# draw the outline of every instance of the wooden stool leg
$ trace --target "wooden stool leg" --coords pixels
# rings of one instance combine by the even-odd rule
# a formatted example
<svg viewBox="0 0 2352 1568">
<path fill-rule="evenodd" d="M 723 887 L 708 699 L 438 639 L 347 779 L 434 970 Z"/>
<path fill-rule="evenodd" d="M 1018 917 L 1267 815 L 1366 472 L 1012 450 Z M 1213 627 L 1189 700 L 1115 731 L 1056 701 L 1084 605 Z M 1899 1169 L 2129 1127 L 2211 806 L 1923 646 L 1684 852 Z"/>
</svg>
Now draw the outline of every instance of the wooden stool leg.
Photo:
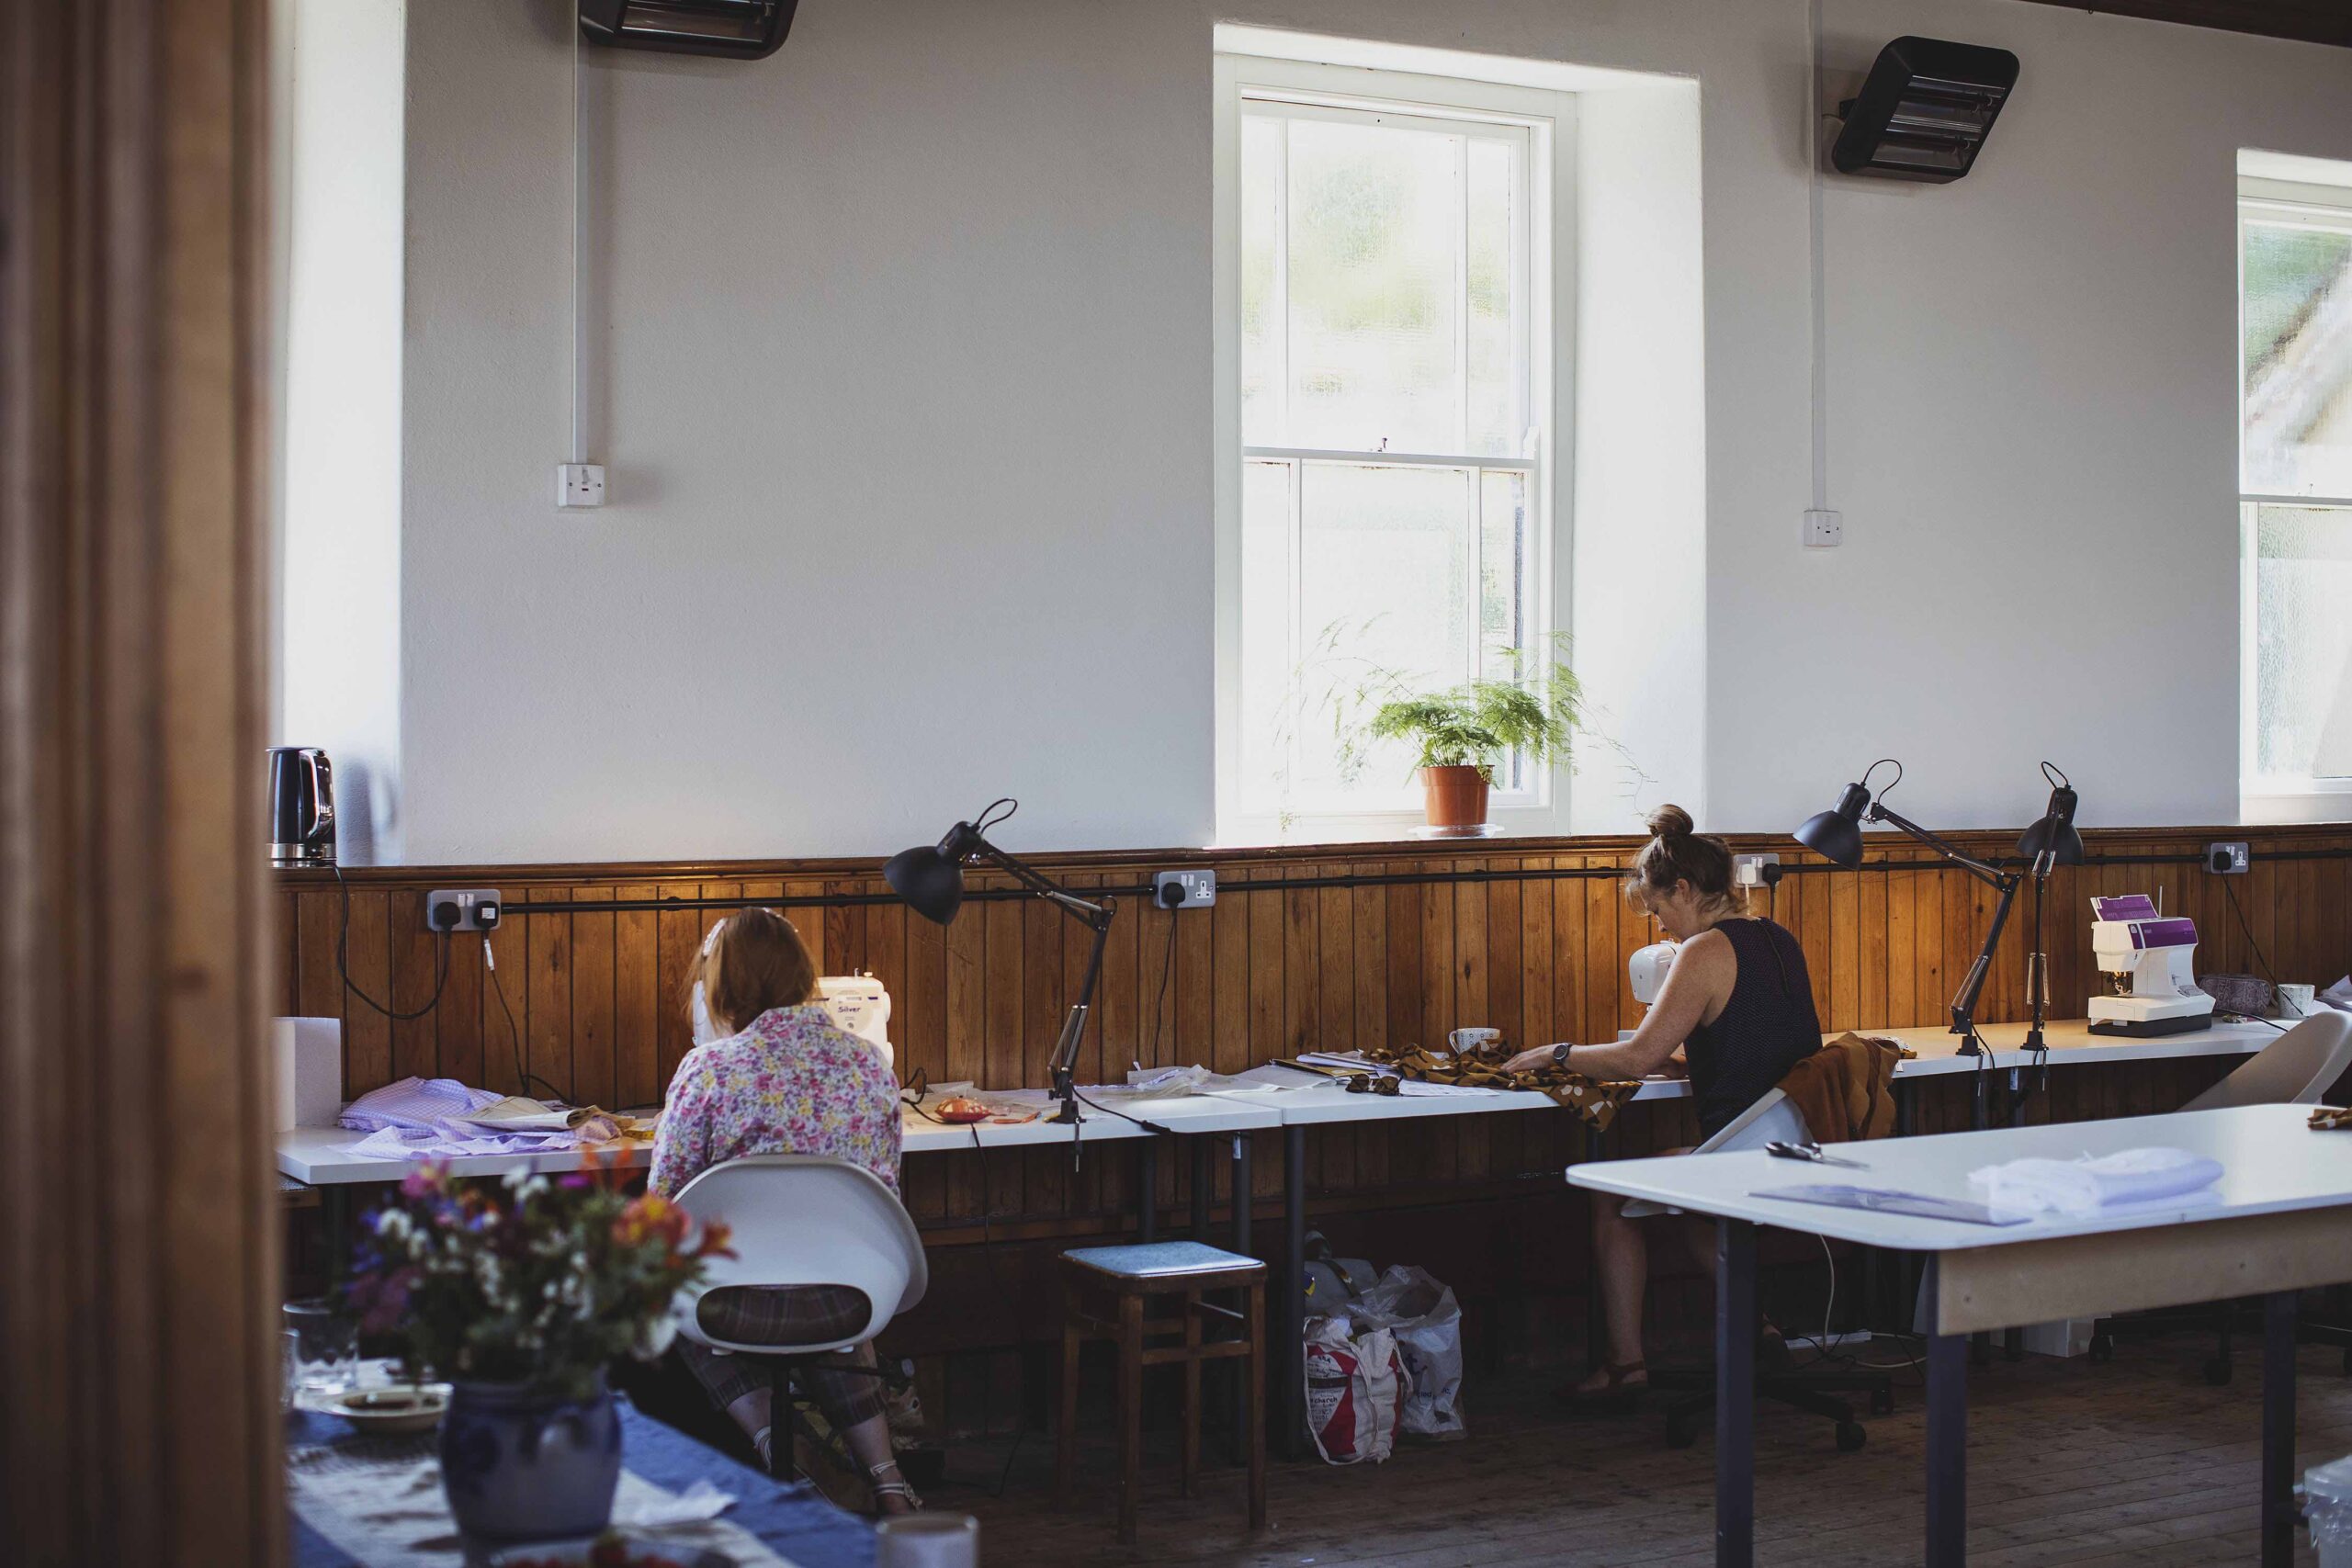
<svg viewBox="0 0 2352 1568">
<path fill-rule="evenodd" d="M 1119 1369 L 1120 1475 L 1118 1492 L 1117 1540 L 1123 1544 L 1135 1543 L 1140 1489 L 1144 1297 L 1133 1291 L 1121 1296 Z"/>
<path fill-rule="evenodd" d="M 1189 1499 L 1195 1495 L 1195 1483 L 1200 1456 L 1200 1421 L 1202 1319 L 1202 1292 L 1195 1290 L 1185 1292 L 1183 1303 L 1186 1358 L 1183 1363 L 1180 1482 L 1181 1495 Z"/>
<path fill-rule="evenodd" d="M 1248 1294 L 1248 1331 L 1251 1349 L 1248 1357 L 1249 1491 L 1249 1521 L 1252 1529 L 1263 1529 L 1266 1517 L 1266 1461 L 1264 1412 L 1265 1331 L 1264 1288 L 1261 1282 L 1250 1285 Z"/>
<path fill-rule="evenodd" d="M 1066 1287 L 1057 1435 L 1054 1505 L 1057 1510 L 1068 1508 L 1073 1486 L 1077 1448 L 1075 1433 L 1078 1414 L 1081 1337 L 1076 1319 L 1079 1303 L 1077 1291 Z"/>
</svg>

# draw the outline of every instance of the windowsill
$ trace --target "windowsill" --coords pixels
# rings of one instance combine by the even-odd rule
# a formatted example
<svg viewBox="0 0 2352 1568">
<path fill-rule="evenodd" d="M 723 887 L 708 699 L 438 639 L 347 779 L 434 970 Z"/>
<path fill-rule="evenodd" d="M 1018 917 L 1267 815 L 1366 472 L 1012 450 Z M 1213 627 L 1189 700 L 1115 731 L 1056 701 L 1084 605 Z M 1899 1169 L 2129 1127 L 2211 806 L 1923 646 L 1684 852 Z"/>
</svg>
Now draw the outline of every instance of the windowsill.
<svg viewBox="0 0 2352 1568">
<path fill-rule="evenodd" d="M 1423 813 L 1417 811 L 1344 817 L 1302 817 L 1284 829 L 1267 819 L 1246 818 L 1220 833 L 1204 848 L 1216 850 L 1261 849 L 1303 849 L 1343 845 L 1402 845 L 1419 848 L 1435 844 L 1459 845 L 1466 852 L 1476 852 L 1477 846 L 1528 839 L 1558 837 L 1567 832 L 1553 808 L 1542 807 L 1493 807 L 1488 820 L 1495 829 L 1487 836 L 1447 839 L 1422 837 L 1416 832 L 1427 823 Z"/>
<path fill-rule="evenodd" d="M 2240 821 L 2249 825 L 2352 822 L 2352 779 L 2310 781 L 2301 785 L 2242 792 L 2240 807 Z"/>
</svg>

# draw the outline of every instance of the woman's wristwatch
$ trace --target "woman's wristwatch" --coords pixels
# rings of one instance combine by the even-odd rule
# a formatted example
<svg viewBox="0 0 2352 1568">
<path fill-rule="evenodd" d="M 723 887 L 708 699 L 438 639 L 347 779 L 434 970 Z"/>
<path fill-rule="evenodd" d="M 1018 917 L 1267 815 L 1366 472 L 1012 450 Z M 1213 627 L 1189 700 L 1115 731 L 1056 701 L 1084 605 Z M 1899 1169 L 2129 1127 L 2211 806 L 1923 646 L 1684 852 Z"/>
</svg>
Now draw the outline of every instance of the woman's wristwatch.
<svg viewBox="0 0 2352 1568">
<path fill-rule="evenodd" d="M 1573 1043 L 1556 1043 L 1552 1052 L 1555 1065 L 1565 1069 L 1568 1067 L 1570 1056 L 1573 1050 Z"/>
</svg>

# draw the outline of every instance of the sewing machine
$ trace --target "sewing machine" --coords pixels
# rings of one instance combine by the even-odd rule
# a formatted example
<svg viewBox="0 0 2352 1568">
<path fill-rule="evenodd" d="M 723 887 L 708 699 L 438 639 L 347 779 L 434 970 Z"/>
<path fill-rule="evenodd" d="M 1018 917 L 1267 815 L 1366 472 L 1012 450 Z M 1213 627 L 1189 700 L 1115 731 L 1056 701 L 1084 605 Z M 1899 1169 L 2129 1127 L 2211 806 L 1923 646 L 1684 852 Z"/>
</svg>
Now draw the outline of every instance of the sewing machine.
<svg viewBox="0 0 2352 1568">
<path fill-rule="evenodd" d="M 2188 1032 L 2209 1026 L 2213 1010 L 2213 999 L 2195 985 L 2191 961 L 2197 940 L 2195 923 L 2185 917 L 2164 918 L 2147 895 L 2094 897 L 2093 945 L 2096 965 L 2108 976 L 2113 993 L 2088 1001 L 2089 1031 L 2098 1034 L 2145 1037 Z"/>
<path fill-rule="evenodd" d="M 1629 978 L 1633 996 L 1637 1004 L 1646 1007 L 1654 1003 L 1664 984 L 1678 951 L 1677 943 L 1663 940 L 1636 950 L 1628 959 Z M 1634 1032 L 1631 1030 L 1619 1030 L 1619 1041 L 1630 1039 Z"/>
</svg>

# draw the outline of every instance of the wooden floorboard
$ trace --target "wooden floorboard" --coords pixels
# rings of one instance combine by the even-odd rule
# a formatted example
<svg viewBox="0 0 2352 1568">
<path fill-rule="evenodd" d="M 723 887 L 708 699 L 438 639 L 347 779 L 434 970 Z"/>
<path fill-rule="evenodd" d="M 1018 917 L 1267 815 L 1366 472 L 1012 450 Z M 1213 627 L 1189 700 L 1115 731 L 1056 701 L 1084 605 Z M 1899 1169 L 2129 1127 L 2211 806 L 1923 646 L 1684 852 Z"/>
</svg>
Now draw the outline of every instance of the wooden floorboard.
<svg viewBox="0 0 2352 1568">
<path fill-rule="evenodd" d="M 1050 1510 L 1051 1434 L 956 1448 L 933 1506 L 978 1516 L 987 1560 L 1038 1565 L 1196 1564 L 1235 1568 L 1462 1568 L 1488 1562 L 1582 1568 L 1695 1568 L 1713 1562 L 1712 1436 L 1681 1451 L 1664 1446 L 1657 1409 L 1623 1419 L 1566 1418 L 1549 1401 L 1544 1379 L 1474 1382 L 1465 1400 L 1472 1433 L 1457 1443 L 1404 1447 L 1385 1465 L 1345 1470 L 1310 1463 L 1272 1467 L 1267 1529 L 1253 1537 L 1242 1528 L 1242 1486 L 1213 1426 L 1200 1497 L 1176 1496 L 1173 1431 L 1154 1431 L 1148 1449 L 1140 1540 L 1133 1549 L 1113 1543 L 1113 1435 L 1099 1420 L 1082 1423 L 1079 1502 L 1068 1515 Z M 2235 1381 L 2211 1388 L 2199 1372 L 2209 1341 L 2183 1336 L 2120 1345 L 2114 1361 L 1999 1360 L 1971 1372 L 1970 1562 L 1979 1568 L 2154 1568 L 2254 1562 L 2259 1438 L 2258 1341 L 2244 1340 Z M 1918 1561 L 1923 1520 L 1923 1404 L 1917 1372 L 1901 1369 L 1893 1416 L 1865 1419 L 1870 1440 L 1860 1453 L 1838 1453 L 1826 1422 L 1768 1405 L 1758 1424 L 1758 1557 L 1760 1563 L 1857 1568 Z M 2352 1451 L 2352 1386 L 2337 1350 L 2308 1348 L 2301 1355 L 2298 1469 Z M 980 1489 L 1007 1475 L 1001 1498 Z"/>
</svg>

